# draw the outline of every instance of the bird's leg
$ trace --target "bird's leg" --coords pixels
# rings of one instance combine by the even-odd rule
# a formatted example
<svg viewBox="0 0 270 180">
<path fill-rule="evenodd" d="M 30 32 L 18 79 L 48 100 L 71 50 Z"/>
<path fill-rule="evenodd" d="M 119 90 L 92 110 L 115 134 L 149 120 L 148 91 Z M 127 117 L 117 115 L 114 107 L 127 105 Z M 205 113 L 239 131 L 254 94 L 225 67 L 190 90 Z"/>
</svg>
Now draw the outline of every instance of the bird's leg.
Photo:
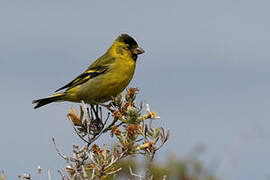
<svg viewBox="0 0 270 180">
<path fill-rule="evenodd" d="M 101 103 L 99 105 L 106 108 L 108 111 L 113 112 L 115 111 L 111 108 L 112 106 L 112 104 L 110 103 L 107 104 Z"/>
</svg>

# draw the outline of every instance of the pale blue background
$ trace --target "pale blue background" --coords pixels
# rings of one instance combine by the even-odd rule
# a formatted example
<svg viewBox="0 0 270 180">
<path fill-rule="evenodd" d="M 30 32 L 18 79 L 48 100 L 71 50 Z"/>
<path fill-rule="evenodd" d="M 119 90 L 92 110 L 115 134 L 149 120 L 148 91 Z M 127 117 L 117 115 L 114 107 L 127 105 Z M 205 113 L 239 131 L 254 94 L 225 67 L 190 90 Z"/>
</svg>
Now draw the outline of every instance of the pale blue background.
<svg viewBox="0 0 270 180">
<path fill-rule="evenodd" d="M 112 1 L 90 0 L 72 1 L 0 0 L 0 108 L 1 117 L 0 136 L 0 168 L 6 171 L 9 179 L 16 179 L 17 175 L 27 171 L 36 174 L 36 168 L 39 164 L 44 168 L 50 168 L 54 177 L 59 177 L 56 170 L 65 165 L 55 152 L 50 137 L 55 136 L 58 144 L 65 153 L 70 154 L 71 144 L 80 142 L 72 132 L 72 128 L 66 117 L 67 109 L 74 105 L 70 103 L 57 103 L 34 111 L 31 101 L 35 98 L 47 96 L 83 71 L 92 61 L 103 53 L 120 33 L 130 33 L 147 52 L 139 57 L 135 78 L 131 85 L 141 88 L 139 100 L 147 100 L 162 118 L 158 124 L 171 128 L 171 137 L 168 143 L 157 156 L 163 158 L 167 152 L 171 152 L 182 158 L 198 144 L 204 144 L 207 150 L 202 159 L 207 169 L 223 179 L 230 180 L 241 180 L 266 179 L 270 177 L 269 160 L 270 140 L 270 87 L 269 83 L 270 73 L 270 20 L 269 1 L 235 0 L 170 0 L 166 1 L 150 0 L 116 0 Z"/>
</svg>

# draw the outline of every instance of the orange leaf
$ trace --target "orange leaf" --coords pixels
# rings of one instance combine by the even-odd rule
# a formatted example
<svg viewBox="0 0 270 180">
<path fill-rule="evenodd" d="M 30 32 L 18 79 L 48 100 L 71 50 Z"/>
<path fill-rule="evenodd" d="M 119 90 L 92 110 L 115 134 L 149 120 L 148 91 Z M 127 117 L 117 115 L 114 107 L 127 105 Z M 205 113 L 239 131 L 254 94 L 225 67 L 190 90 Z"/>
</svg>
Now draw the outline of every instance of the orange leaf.
<svg viewBox="0 0 270 180">
<path fill-rule="evenodd" d="M 82 123 L 78 117 L 75 113 L 69 110 L 69 111 L 68 115 L 75 126 L 82 126 Z"/>
</svg>

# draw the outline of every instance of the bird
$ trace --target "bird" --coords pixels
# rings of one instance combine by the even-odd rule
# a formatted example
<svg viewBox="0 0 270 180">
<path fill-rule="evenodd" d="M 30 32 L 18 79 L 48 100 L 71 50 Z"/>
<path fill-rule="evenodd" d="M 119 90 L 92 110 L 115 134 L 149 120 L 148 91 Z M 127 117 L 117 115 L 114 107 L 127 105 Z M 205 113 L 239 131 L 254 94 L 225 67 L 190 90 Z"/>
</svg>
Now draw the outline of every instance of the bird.
<svg viewBox="0 0 270 180">
<path fill-rule="evenodd" d="M 142 48 L 138 46 L 136 40 L 127 34 L 122 34 L 118 36 L 107 52 L 97 59 L 82 73 L 73 80 L 64 86 L 60 88 L 55 91 L 56 93 L 48 97 L 31 101 L 33 102 L 35 109 L 54 102 L 68 101 L 78 103 L 82 102 L 93 105 L 104 103 L 110 100 L 115 97 L 123 91 L 128 85 L 132 79 L 135 71 L 138 55 L 142 54 L 145 52 Z M 59 91 L 66 89 L 64 90 L 66 91 L 60 92 Z"/>
</svg>

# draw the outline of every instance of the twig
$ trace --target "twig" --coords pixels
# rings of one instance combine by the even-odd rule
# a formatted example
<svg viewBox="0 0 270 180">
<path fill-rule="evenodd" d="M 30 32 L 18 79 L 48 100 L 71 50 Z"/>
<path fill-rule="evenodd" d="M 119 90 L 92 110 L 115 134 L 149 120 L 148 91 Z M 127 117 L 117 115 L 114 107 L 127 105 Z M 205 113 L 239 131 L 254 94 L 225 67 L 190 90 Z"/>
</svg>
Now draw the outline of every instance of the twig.
<svg viewBox="0 0 270 180">
<path fill-rule="evenodd" d="M 62 180 L 65 180 L 65 176 L 61 169 L 59 169 L 58 172 L 62 178 Z"/>
<path fill-rule="evenodd" d="M 48 180 L 51 180 L 51 176 L 50 169 L 48 169 L 47 172 L 48 176 Z"/>
<path fill-rule="evenodd" d="M 83 100 L 81 101 L 83 105 L 83 107 L 85 112 L 88 112 L 86 114 L 87 122 L 91 122 L 91 119 L 89 115 L 89 110 L 86 106 Z M 93 117 L 92 115 L 91 117 Z"/>
<path fill-rule="evenodd" d="M 146 178 L 142 176 L 137 174 L 133 173 L 131 167 L 129 167 L 130 174 L 135 177 L 137 177 L 141 180 L 144 180 Z"/>
<path fill-rule="evenodd" d="M 95 178 L 95 169 L 93 167 L 91 179 L 92 180 L 96 179 Z"/>
<path fill-rule="evenodd" d="M 90 180 L 86 172 L 84 165 L 80 166 L 82 167 L 83 176 L 84 180 Z"/>
<path fill-rule="evenodd" d="M 107 173 L 107 175 L 111 175 L 115 174 L 123 169 L 121 168 L 117 169 L 117 170 Z"/>
<path fill-rule="evenodd" d="M 57 152 L 61 157 L 67 161 L 71 161 L 69 160 L 71 159 L 61 153 L 56 144 L 55 139 L 56 138 L 52 137 L 52 140 L 54 144 L 55 148 Z"/>
<path fill-rule="evenodd" d="M 84 137 L 80 135 L 80 134 L 72 121 L 69 115 L 68 118 L 71 122 L 73 128 L 76 133 L 84 142 L 89 143 L 85 138 L 84 140 Z"/>
</svg>

